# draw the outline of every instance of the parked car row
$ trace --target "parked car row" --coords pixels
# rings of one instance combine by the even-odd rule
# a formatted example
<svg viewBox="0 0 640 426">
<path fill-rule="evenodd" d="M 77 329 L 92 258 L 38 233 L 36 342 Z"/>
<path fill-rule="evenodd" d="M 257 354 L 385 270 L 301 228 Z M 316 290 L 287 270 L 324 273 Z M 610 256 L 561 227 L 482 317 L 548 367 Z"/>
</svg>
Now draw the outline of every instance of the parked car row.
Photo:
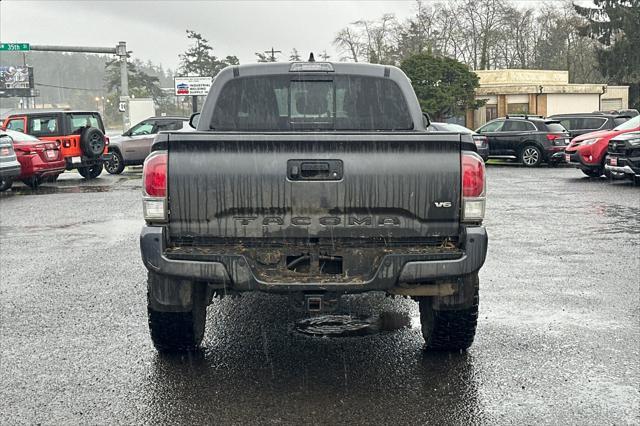
<svg viewBox="0 0 640 426">
<path fill-rule="evenodd" d="M 103 169 L 103 164 L 111 158 L 107 148 L 109 141 L 105 134 L 104 126 L 100 114 L 94 111 L 64 110 L 58 109 L 27 109 L 11 111 L 2 122 L 2 128 L 15 131 L 32 136 L 44 142 L 51 142 L 57 146 L 64 160 L 64 168 L 68 170 L 77 169 L 79 174 L 87 179 L 93 179 L 100 175 Z"/>
<path fill-rule="evenodd" d="M 35 109 L 11 111 L 3 120 L 0 129 L 0 192 L 10 188 L 16 179 L 35 189 L 44 181 L 57 179 L 58 175 L 66 170 L 76 169 L 86 180 L 98 177 L 104 168 L 109 174 L 121 174 L 127 165 L 142 165 L 151 150 L 151 145 L 156 134 L 162 131 L 192 131 L 188 117 L 152 117 L 135 125 L 120 136 L 110 139 L 106 137 L 103 122 L 98 112 L 84 111 L 72 111 L 53 109 Z"/>
<path fill-rule="evenodd" d="M 155 136 L 162 131 L 192 131 L 188 117 L 172 116 L 152 117 L 135 125 L 121 135 L 110 140 L 105 135 L 103 122 L 98 112 L 35 109 L 15 111 L 6 117 L 1 127 L 3 139 L 0 150 L 0 190 L 9 189 L 14 180 L 20 180 L 34 189 L 46 179 L 54 180 L 65 170 L 76 169 L 86 179 L 96 178 L 104 169 L 111 174 L 121 174 L 126 166 L 142 164 L 149 153 Z M 516 157 L 525 167 L 536 167 L 544 163 L 551 165 L 566 162 L 580 169 L 588 176 L 629 177 L 637 181 L 640 176 L 637 163 L 640 152 L 637 141 L 637 133 L 640 129 L 640 117 L 635 109 L 589 113 L 559 114 L 548 117 L 533 115 L 510 115 L 490 121 L 474 131 L 454 123 L 430 122 L 429 131 L 471 134 L 481 157 L 486 161 L 490 158 Z"/>
<path fill-rule="evenodd" d="M 640 153 L 637 134 L 640 130 L 640 116 L 636 110 L 624 110 L 588 113 L 562 114 L 545 117 L 534 115 L 514 115 L 498 118 L 490 121 L 479 128 L 475 132 L 458 125 L 446 123 L 431 123 L 430 131 L 453 131 L 461 133 L 471 133 L 476 141 L 479 152 L 485 161 L 489 158 L 515 158 L 526 167 L 535 167 L 545 163 L 552 165 L 567 163 L 574 166 L 590 177 L 599 177 L 603 175 L 616 178 L 628 177 L 637 181 L 640 176 L 637 163 Z"/>
</svg>

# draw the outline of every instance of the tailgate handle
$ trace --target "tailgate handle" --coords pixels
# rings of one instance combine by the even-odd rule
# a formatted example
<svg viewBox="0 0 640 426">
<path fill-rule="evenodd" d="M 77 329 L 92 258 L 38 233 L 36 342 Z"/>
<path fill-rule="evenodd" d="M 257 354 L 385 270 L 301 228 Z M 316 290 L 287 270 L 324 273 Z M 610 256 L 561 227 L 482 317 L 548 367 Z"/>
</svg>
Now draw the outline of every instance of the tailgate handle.
<svg viewBox="0 0 640 426">
<path fill-rule="evenodd" d="M 327 172 L 330 170 L 329 163 L 325 162 L 315 163 L 317 162 L 305 162 L 301 164 L 301 171 L 304 172 L 314 172 L 312 171 L 321 172 Z"/>
<path fill-rule="evenodd" d="M 343 173 L 343 164 L 341 160 L 288 160 L 287 175 L 290 180 L 341 180 Z"/>
</svg>

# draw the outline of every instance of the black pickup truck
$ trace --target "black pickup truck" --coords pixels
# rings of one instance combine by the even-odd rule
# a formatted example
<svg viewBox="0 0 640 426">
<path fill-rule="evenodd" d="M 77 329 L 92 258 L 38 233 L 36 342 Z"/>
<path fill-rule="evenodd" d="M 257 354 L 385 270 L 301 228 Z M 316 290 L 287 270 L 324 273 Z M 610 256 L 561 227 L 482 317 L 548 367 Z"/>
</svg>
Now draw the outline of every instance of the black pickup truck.
<svg viewBox="0 0 640 426">
<path fill-rule="evenodd" d="M 340 309 L 340 295 L 376 291 L 414 298 L 419 304 L 426 347 L 435 350 L 462 350 L 473 343 L 478 313 L 478 272 L 486 259 L 487 235 L 482 223 L 485 207 L 485 168 L 470 134 L 427 131 L 428 117 L 423 115 L 409 80 L 397 67 L 366 64 L 304 62 L 288 64 L 261 64 L 227 67 L 215 78 L 198 121 L 196 133 L 159 133 L 145 162 L 143 176 L 143 208 L 146 224 L 141 233 L 142 259 L 148 270 L 148 310 L 151 338 L 159 351 L 194 350 L 203 338 L 207 307 L 213 297 L 246 292 L 268 292 L 289 295 L 295 307 L 314 313 Z"/>
</svg>

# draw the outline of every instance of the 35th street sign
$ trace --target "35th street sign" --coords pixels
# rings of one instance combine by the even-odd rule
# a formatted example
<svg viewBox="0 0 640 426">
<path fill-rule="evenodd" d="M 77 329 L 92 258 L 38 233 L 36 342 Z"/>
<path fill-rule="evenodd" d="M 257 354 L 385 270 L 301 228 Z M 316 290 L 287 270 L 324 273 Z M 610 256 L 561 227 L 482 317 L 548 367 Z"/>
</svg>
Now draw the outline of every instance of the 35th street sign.
<svg viewBox="0 0 640 426">
<path fill-rule="evenodd" d="M 0 51 L 30 51 L 30 44 L 28 43 L 0 43 Z"/>
</svg>

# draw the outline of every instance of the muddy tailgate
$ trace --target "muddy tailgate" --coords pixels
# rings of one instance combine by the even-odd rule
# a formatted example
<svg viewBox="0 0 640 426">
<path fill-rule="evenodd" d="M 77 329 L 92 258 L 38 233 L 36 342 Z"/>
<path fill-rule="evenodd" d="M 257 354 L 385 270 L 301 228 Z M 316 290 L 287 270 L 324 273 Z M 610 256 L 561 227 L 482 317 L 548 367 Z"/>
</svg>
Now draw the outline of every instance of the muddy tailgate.
<svg viewBox="0 0 640 426">
<path fill-rule="evenodd" d="M 294 239 L 369 239 L 377 237 L 384 240 L 452 236 L 458 236 L 460 208 L 460 134 L 390 133 L 348 134 L 330 133 L 245 134 L 208 132 L 200 134 L 171 134 L 168 139 L 168 180 L 169 240 L 203 242 L 224 239 L 249 239 L 259 241 L 280 241 Z"/>
</svg>

